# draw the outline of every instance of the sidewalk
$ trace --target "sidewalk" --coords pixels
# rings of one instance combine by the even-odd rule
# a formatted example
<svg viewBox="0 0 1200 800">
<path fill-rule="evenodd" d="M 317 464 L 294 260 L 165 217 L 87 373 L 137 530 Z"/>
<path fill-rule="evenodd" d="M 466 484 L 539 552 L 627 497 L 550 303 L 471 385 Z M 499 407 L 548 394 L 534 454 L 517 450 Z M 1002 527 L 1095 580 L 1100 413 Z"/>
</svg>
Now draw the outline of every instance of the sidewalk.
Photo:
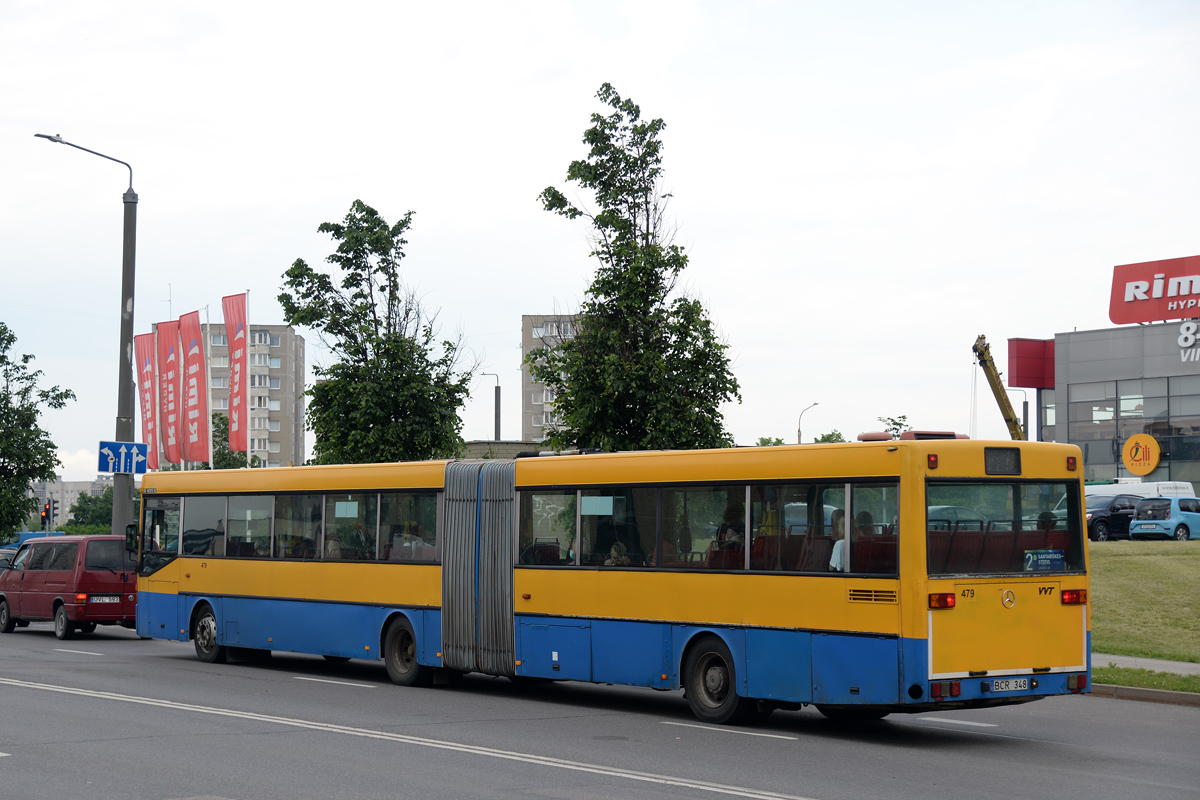
<svg viewBox="0 0 1200 800">
<path fill-rule="evenodd" d="M 1179 674 L 1200 674 L 1200 663 L 1172 661 L 1148 658 L 1113 655 L 1092 652 L 1092 667 L 1107 667 L 1111 661 L 1118 667 L 1140 668 L 1158 672 L 1169 672 Z"/>
</svg>

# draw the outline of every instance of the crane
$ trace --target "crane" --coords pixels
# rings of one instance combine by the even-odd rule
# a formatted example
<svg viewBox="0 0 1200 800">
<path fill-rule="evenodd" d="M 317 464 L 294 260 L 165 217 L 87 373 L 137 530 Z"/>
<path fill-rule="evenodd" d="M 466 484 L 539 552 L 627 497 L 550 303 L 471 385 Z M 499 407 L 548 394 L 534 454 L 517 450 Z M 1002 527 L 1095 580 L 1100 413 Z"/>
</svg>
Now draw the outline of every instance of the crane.
<svg viewBox="0 0 1200 800">
<path fill-rule="evenodd" d="M 1013 440 L 1020 441 L 1026 440 L 1026 436 L 1011 404 L 997 368 L 991 355 L 989 346 L 984 335 L 980 334 L 975 342 L 972 349 L 979 364 L 983 369 L 1009 431 Z"/>
</svg>

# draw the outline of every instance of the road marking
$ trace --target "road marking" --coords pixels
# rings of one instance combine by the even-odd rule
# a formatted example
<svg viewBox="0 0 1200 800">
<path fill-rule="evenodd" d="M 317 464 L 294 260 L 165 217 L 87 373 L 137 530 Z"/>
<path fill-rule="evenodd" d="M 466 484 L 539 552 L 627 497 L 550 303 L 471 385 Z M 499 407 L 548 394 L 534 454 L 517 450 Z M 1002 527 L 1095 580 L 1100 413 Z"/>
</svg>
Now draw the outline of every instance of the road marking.
<svg viewBox="0 0 1200 800">
<path fill-rule="evenodd" d="M 701 729 L 721 733 L 728 733 L 780 739 L 789 740 L 797 740 L 798 737 L 738 730 L 728 728 L 708 726 L 696 724 L 665 721 L 661 721 L 662 724 Z"/>
<path fill-rule="evenodd" d="M 102 656 L 105 654 L 86 651 L 71 650 L 69 649 L 54 648 L 54 650 L 60 652 L 78 654 L 82 654 L 96 656 Z"/>
<path fill-rule="evenodd" d="M 0 685 L 39 690 L 203 714 L 243 719 L 251 721 L 381 740 L 459 752 L 505 760 L 654 784 L 680 787 L 717 794 L 765 800 L 813 800 L 808 798 L 749 788 L 725 785 L 692 779 L 651 774 L 602 765 L 571 761 L 528 753 L 497 749 L 423 737 L 262 714 L 215 707 L 209 707 L 159 699 L 133 696 L 4 678 L 0 678 Z"/>
<path fill-rule="evenodd" d="M 1000 727 L 996 724 L 986 723 L 942 717 L 923 716 L 914 718 L 919 721 L 929 721 L 968 726 L 989 728 Z"/>
<path fill-rule="evenodd" d="M 365 688 L 376 688 L 376 686 L 368 684 L 342 681 L 305 677 L 295 676 L 294 679 L 298 680 L 318 682 L 341 685 Z"/>
<path fill-rule="evenodd" d="M 0 757 L 8 757 L 12 754 L 4 753 L 0 753 Z"/>
</svg>

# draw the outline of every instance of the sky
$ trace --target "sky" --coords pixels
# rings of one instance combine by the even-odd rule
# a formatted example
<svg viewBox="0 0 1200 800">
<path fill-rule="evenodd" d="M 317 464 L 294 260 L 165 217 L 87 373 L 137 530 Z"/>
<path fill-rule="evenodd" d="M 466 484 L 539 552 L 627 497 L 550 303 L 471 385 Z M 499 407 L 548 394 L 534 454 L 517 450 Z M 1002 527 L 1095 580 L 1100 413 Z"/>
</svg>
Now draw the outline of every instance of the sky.
<svg viewBox="0 0 1200 800">
<path fill-rule="evenodd" d="M 878 418 L 905 415 L 914 427 L 1007 439 L 1006 428 L 970 350 L 977 335 L 986 334 L 1002 371 L 1007 371 L 1007 339 L 1105 327 L 1113 265 L 1200 254 L 1197 226 L 1200 105 L 1200 6 L 1194 2 L 598 2 L 428 3 L 8 2 L 0 5 L 0 315 L 49 383 L 74 389 L 77 401 L 43 416 L 70 481 L 95 477 L 98 444 L 115 432 L 124 167 L 32 136 L 47 132 L 131 163 L 139 199 L 135 331 L 206 305 L 218 322 L 221 296 L 249 289 L 253 324 L 283 323 L 277 297 L 284 272 L 298 257 L 319 265 L 335 245 L 317 226 L 341 219 L 359 198 L 391 221 L 415 211 L 401 275 L 437 313 L 444 337 L 462 336 L 466 361 L 501 376 L 503 439 L 520 437 L 520 316 L 575 311 L 593 275 L 586 225 L 545 212 L 535 198 L 549 184 L 586 203 L 590 199 L 564 180 L 605 81 L 665 123 L 663 165 L 678 239 L 690 256 L 682 287 L 702 300 L 728 346 L 742 401 L 724 407 L 725 424 L 739 445 L 774 436 L 793 443 L 801 409 L 805 441 L 836 428 L 848 437 L 879 428 Z M 493 377 L 478 377 L 462 414 L 464 439 L 493 437 Z M 330 362 L 310 330 L 308 362 Z"/>
</svg>

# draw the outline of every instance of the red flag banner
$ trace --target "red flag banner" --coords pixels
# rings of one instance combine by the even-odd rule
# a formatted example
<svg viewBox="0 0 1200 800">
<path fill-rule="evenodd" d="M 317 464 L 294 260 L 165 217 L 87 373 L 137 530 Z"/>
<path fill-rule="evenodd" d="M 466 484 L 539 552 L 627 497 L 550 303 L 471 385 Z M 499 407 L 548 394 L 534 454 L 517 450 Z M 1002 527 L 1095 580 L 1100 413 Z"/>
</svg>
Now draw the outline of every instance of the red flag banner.
<svg viewBox="0 0 1200 800">
<path fill-rule="evenodd" d="M 248 364 L 246 294 L 222 297 L 223 317 L 228 344 L 230 372 L 229 391 L 229 450 L 234 451 L 246 451 L 248 447 L 248 430 L 249 426 L 248 407 Z"/>
<path fill-rule="evenodd" d="M 209 446 L 208 393 L 204 340 L 198 310 L 179 317 L 179 328 L 183 359 L 183 408 L 181 444 L 181 452 L 185 460 L 196 462 L 210 462 Z"/>
<path fill-rule="evenodd" d="M 134 336 L 135 360 L 139 401 L 142 423 L 142 439 L 148 446 L 147 468 L 154 470 L 159 468 L 157 427 L 155 417 L 155 333 Z"/>
<path fill-rule="evenodd" d="M 182 361 L 179 350 L 179 323 L 175 321 L 157 323 L 157 353 L 159 384 L 159 412 L 158 416 L 165 459 L 169 463 L 180 464 L 181 460 L 179 444 L 180 436 L 181 387 Z"/>
</svg>

